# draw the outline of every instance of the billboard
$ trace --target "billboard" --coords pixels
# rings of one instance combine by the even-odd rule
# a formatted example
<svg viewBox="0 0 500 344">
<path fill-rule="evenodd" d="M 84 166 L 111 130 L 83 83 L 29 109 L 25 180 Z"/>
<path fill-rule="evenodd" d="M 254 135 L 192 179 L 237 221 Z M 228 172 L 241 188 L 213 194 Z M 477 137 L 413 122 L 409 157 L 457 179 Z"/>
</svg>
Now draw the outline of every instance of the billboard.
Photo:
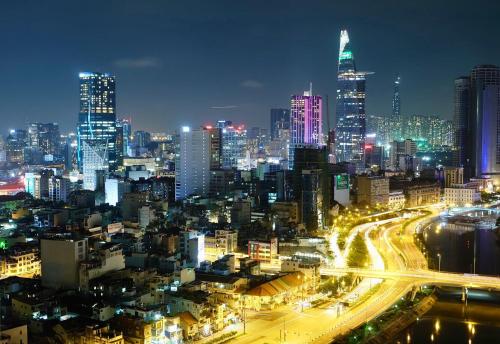
<svg viewBox="0 0 500 344">
<path fill-rule="evenodd" d="M 340 174 L 335 177 L 336 187 L 337 190 L 341 190 L 348 189 L 349 187 L 349 178 L 348 174 Z"/>
</svg>

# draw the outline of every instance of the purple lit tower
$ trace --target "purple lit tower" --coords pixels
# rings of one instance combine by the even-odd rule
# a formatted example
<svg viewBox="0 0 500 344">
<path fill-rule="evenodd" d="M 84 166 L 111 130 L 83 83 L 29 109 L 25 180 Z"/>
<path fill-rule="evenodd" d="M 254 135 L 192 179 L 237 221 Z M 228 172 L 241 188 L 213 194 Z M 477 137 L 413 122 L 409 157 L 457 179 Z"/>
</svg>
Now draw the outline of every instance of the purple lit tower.
<svg viewBox="0 0 500 344">
<path fill-rule="evenodd" d="M 289 156 L 289 168 L 292 169 L 294 161 L 294 149 L 297 147 L 302 147 L 306 146 L 318 147 L 323 144 L 322 129 L 322 100 L 321 96 L 314 96 L 312 93 L 312 83 L 309 91 L 305 91 L 303 95 L 292 95 L 291 100 L 290 127 L 291 133 L 290 137 Z"/>
</svg>

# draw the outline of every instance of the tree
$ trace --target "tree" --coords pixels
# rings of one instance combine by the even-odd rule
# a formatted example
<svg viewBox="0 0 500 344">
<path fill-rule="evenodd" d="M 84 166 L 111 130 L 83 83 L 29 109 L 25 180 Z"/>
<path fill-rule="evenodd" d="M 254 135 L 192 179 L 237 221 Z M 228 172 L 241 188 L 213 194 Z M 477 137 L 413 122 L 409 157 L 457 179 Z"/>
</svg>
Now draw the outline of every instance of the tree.
<svg viewBox="0 0 500 344">
<path fill-rule="evenodd" d="M 358 233 L 353 240 L 351 244 L 350 251 L 347 258 L 347 262 L 350 267 L 365 267 L 368 262 L 368 250 L 362 236 Z"/>
</svg>

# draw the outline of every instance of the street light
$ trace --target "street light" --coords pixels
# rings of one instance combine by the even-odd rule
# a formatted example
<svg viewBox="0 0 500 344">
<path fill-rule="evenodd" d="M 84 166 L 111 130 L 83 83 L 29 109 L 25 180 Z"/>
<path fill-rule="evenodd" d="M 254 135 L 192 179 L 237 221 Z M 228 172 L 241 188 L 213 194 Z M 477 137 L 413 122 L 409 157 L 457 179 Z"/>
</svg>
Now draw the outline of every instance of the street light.
<svg viewBox="0 0 500 344">
<path fill-rule="evenodd" d="M 438 258 L 438 270 L 440 273 L 441 261 L 441 254 L 439 253 L 437 254 Z"/>
</svg>

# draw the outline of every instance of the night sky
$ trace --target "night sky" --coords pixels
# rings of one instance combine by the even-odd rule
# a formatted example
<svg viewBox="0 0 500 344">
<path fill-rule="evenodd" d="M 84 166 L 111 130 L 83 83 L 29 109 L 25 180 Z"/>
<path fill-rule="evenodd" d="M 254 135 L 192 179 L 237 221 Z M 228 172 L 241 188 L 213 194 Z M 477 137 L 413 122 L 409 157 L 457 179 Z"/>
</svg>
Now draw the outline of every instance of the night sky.
<svg viewBox="0 0 500 344">
<path fill-rule="evenodd" d="M 500 64 L 500 1 L 491 0 L 405 1 L 336 1 L 209 0 L 191 1 L 107 1 L 1 1 L 0 6 L 0 115 L 3 135 L 9 128 L 22 127 L 29 121 L 58 121 L 63 131 L 75 129 L 78 110 L 78 71 L 109 71 L 117 77 L 117 116 L 132 116 L 134 130 L 171 131 L 182 125 L 198 125 L 221 119 L 228 119 L 251 126 L 268 126 L 270 107 L 288 107 L 290 94 L 303 92 L 312 80 L 314 93 L 334 95 L 340 28 L 348 28 L 358 69 L 376 72 L 367 81 L 367 114 L 379 115 L 391 112 L 392 80 L 398 72 L 402 77 L 402 114 L 434 114 L 451 119 L 453 108 L 453 79 L 468 72 L 474 65 L 483 63 Z"/>
</svg>

